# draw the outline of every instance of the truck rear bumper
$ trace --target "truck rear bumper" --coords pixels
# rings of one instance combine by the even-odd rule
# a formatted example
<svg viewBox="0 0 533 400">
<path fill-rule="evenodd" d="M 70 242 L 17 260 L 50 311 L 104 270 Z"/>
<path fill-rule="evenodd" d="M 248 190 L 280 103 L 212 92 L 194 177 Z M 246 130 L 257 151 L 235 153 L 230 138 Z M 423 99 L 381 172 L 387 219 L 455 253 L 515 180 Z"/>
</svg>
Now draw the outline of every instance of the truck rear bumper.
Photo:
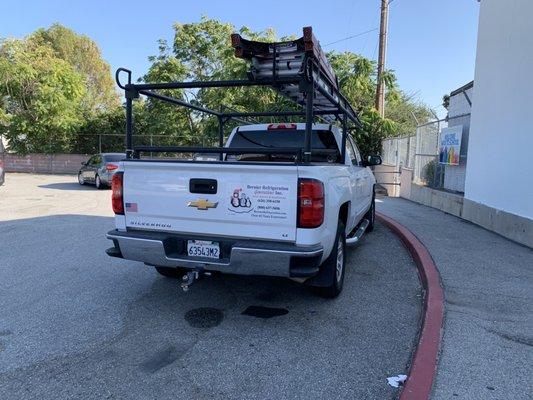
<svg viewBox="0 0 533 400">
<path fill-rule="evenodd" d="M 242 275 L 254 275 L 275 276 L 297 278 L 305 278 L 313 276 L 318 273 L 323 253 L 322 245 L 306 246 L 298 246 L 288 243 L 281 243 L 266 241 L 248 240 L 226 237 L 222 238 L 192 236 L 148 231 L 124 231 L 113 230 L 107 233 L 107 238 L 113 241 L 114 246 L 106 251 L 108 255 L 125 259 L 143 262 L 149 265 L 171 267 L 182 267 L 192 269 L 200 269 Z M 220 246 L 221 258 L 216 260 L 207 258 L 189 257 L 186 252 L 187 240 L 208 240 L 218 242 Z"/>
</svg>

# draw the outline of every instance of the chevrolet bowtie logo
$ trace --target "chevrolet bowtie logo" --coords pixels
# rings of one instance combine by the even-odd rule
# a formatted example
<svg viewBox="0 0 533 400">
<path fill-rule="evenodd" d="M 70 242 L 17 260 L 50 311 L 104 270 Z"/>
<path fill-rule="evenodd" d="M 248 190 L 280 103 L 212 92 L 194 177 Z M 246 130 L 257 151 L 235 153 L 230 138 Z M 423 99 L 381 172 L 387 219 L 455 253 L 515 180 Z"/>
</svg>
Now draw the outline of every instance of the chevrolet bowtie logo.
<svg viewBox="0 0 533 400">
<path fill-rule="evenodd" d="M 206 199 L 199 199 L 198 201 L 194 201 L 188 202 L 188 207 L 195 207 L 199 210 L 206 210 L 210 208 L 216 208 L 218 204 L 218 202 L 211 202 Z"/>
</svg>

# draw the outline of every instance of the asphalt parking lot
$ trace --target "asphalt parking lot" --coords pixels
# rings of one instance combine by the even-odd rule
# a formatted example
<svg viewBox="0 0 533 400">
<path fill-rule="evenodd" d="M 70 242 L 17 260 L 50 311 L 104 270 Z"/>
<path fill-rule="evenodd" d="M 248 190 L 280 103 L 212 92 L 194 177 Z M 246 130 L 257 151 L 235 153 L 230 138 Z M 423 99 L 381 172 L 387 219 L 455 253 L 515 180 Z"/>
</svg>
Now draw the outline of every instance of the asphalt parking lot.
<svg viewBox="0 0 533 400">
<path fill-rule="evenodd" d="M 108 399 L 179 398 L 210 399 L 308 399 L 323 398 L 384 399 L 397 397 L 397 390 L 387 385 L 386 377 L 407 372 L 419 328 L 422 298 L 416 269 L 409 255 L 397 238 L 381 224 L 349 253 L 344 293 L 336 300 L 320 299 L 302 285 L 282 279 L 220 275 L 204 278 L 184 294 L 176 281 L 159 276 L 154 270 L 139 263 L 109 258 L 103 251 L 110 246 L 104 234 L 114 226 L 110 204 L 110 191 L 78 186 L 75 176 L 8 174 L 5 186 L 0 187 L 0 390 L 4 399 L 104 398 Z M 251 306 L 267 308 L 258 311 L 281 314 L 269 318 L 253 309 L 250 316 L 244 313 Z"/>
</svg>

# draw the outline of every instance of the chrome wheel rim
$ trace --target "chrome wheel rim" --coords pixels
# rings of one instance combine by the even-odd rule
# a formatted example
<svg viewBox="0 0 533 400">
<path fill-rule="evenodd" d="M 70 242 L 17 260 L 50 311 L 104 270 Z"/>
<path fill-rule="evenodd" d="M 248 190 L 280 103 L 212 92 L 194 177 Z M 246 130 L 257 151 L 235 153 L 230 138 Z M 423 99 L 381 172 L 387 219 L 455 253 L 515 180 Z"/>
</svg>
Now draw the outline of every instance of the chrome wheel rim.
<svg viewBox="0 0 533 400">
<path fill-rule="evenodd" d="M 99 176 L 97 176 L 95 182 L 96 187 L 99 188 L 101 184 L 101 182 Z"/>
<path fill-rule="evenodd" d="M 343 241 L 339 237 L 337 253 L 336 268 L 336 278 L 337 282 L 340 282 L 342 277 L 343 270 L 344 264 L 344 248 Z"/>
<path fill-rule="evenodd" d="M 80 184 L 84 184 L 84 180 L 82 175 L 80 173 L 78 176 L 78 180 Z"/>
</svg>

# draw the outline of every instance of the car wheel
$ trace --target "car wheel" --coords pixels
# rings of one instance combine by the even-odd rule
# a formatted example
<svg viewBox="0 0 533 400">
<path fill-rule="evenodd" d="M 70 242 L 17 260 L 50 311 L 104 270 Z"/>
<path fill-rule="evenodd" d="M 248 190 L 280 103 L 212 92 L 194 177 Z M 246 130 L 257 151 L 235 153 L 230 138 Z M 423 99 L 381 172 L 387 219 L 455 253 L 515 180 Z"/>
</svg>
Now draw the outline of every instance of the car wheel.
<svg viewBox="0 0 533 400">
<path fill-rule="evenodd" d="M 161 267 L 155 266 L 156 271 L 163 276 L 167 277 L 168 278 L 180 278 L 186 273 L 186 269 L 185 268 L 175 267 L 177 268 L 171 267 Z"/>
<path fill-rule="evenodd" d="M 100 178 L 99 175 L 96 175 L 95 180 L 95 185 L 97 189 L 101 189 L 102 187 L 102 183 Z"/>
<path fill-rule="evenodd" d="M 85 181 L 83 176 L 80 172 L 78 175 L 78 181 L 80 185 L 85 185 Z"/>
<path fill-rule="evenodd" d="M 345 274 L 346 256 L 346 243 L 345 226 L 343 222 L 339 219 L 338 224 L 336 238 L 331 252 L 329 256 L 322 265 L 323 273 L 327 274 L 327 285 L 323 287 L 315 287 L 314 289 L 320 296 L 328 298 L 336 298 L 342 291 Z"/>
<path fill-rule="evenodd" d="M 366 229 L 367 232 L 372 232 L 374 228 L 375 220 L 375 193 L 373 193 L 370 209 L 367 212 L 364 217 L 366 219 L 369 221 L 369 225 Z"/>
</svg>

